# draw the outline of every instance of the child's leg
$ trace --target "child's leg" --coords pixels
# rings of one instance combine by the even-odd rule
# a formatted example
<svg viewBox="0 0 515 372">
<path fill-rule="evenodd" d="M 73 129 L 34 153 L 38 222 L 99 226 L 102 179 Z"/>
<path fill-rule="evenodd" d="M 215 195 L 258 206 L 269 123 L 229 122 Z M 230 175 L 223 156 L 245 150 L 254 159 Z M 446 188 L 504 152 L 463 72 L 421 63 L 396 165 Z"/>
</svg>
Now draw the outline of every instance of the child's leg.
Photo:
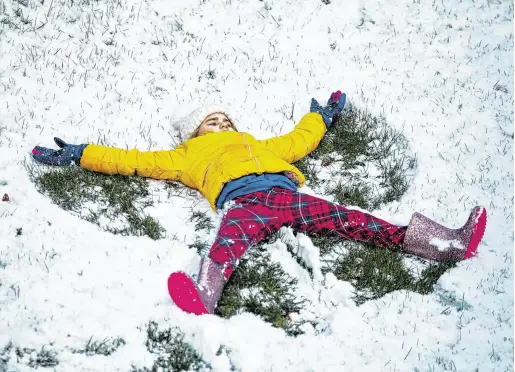
<svg viewBox="0 0 515 372">
<path fill-rule="evenodd" d="M 279 214 L 261 203 L 260 193 L 255 193 L 238 199 L 236 205 L 228 211 L 223 218 L 215 241 L 211 248 L 208 256 L 214 262 L 224 271 L 225 278 L 228 279 L 236 267 L 239 260 L 249 247 L 257 243 L 277 231 L 283 225 L 284 221 Z"/>
<path fill-rule="evenodd" d="M 346 239 L 368 242 L 377 246 L 390 248 L 398 246 L 403 252 L 424 258 L 438 261 L 457 262 L 474 256 L 485 231 L 487 219 L 485 207 L 475 207 L 471 212 L 467 221 L 462 227 L 455 229 L 448 228 L 418 213 L 414 214 L 408 226 L 396 226 L 364 212 L 349 209 L 312 196 L 296 192 L 282 191 L 283 194 L 289 193 L 288 197 L 291 201 L 291 207 L 284 211 L 286 219 L 300 230 L 316 232 L 333 231 Z"/>
<path fill-rule="evenodd" d="M 283 225 L 284 219 L 278 211 L 267 207 L 263 202 L 266 195 L 261 191 L 234 199 L 237 204 L 228 211 L 222 220 L 217 237 L 210 251 L 209 256 L 202 259 L 197 282 L 196 284 L 188 275 L 182 272 L 172 273 L 168 280 L 168 287 L 171 298 L 179 308 L 189 313 L 200 314 L 213 313 L 227 280 L 237 266 L 238 261 L 249 247 L 275 232 Z"/>
<path fill-rule="evenodd" d="M 370 214 L 356 210 L 348 209 L 344 207 L 313 196 L 297 192 L 292 192 L 292 207 L 285 212 L 294 225 L 301 231 L 315 232 L 319 233 L 331 231 L 335 232 L 342 237 L 348 240 L 353 240 L 367 242 L 377 246 L 391 248 L 402 245 L 407 228 L 406 226 L 399 226 L 391 224 Z"/>
</svg>

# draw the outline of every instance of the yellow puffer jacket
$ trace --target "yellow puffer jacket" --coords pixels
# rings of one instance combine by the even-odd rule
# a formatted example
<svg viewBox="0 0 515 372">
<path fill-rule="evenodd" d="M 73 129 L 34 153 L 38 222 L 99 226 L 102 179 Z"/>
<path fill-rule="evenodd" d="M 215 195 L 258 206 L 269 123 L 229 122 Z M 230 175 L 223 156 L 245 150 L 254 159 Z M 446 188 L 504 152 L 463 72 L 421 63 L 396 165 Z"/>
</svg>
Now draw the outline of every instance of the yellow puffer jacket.
<svg viewBox="0 0 515 372">
<path fill-rule="evenodd" d="M 225 183 L 249 174 L 292 172 L 297 176 L 301 187 L 304 183 L 305 177 L 292 163 L 304 157 L 316 148 L 325 134 L 326 128 L 321 115 L 317 113 L 309 113 L 302 118 L 293 131 L 285 135 L 265 140 L 257 140 L 248 133 L 238 132 L 227 132 L 209 133 L 186 141 L 172 150 L 142 152 L 138 150 L 125 150 L 97 145 L 89 145 L 85 148 L 80 163 L 81 167 L 95 171 L 109 174 L 136 175 L 158 179 L 175 180 L 200 191 L 215 210 L 216 200 Z"/>
</svg>

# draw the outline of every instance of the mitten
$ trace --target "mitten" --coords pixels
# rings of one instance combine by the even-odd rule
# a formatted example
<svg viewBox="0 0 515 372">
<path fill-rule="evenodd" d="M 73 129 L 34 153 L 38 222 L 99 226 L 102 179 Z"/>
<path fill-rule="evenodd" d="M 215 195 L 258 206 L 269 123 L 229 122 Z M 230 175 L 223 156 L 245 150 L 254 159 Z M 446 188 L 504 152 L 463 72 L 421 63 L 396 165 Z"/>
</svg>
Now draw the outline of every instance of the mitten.
<svg viewBox="0 0 515 372">
<path fill-rule="evenodd" d="M 55 136 L 54 140 L 60 149 L 53 149 L 37 146 L 32 150 L 32 155 L 35 160 L 43 164 L 59 166 L 65 166 L 69 165 L 73 162 L 78 165 L 80 165 L 80 160 L 83 152 L 87 144 L 78 145 L 68 144 Z"/>
<path fill-rule="evenodd" d="M 316 112 L 320 114 L 323 118 L 326 128 L 329 128 L 334 121 L 338 118 L 345 105 L 346 101 L 346 94 L 338 90 L 337 92 L 333 92 L 327 103 L 327 106 L 322 107 L 314 98 L 312 98 L 310 112 Z"/>
</svg>

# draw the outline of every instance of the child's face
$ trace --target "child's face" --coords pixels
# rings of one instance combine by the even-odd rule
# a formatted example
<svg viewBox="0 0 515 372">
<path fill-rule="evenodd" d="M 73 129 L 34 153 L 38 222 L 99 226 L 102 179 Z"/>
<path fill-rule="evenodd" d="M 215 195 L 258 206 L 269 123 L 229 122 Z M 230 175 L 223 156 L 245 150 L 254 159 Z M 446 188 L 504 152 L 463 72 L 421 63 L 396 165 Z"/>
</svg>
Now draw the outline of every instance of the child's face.
<svg viewBox="0 0 515 372">
<path fill-rule="evenodd" d="M 226 115 L 219 113 L 214 113 L 209 115 L 204 119 L 199 127 L 198 136 L 202 135 L 209 132 L 217 132 L 230 131 L 234 131 L 233 125 Z"/>
</svg>

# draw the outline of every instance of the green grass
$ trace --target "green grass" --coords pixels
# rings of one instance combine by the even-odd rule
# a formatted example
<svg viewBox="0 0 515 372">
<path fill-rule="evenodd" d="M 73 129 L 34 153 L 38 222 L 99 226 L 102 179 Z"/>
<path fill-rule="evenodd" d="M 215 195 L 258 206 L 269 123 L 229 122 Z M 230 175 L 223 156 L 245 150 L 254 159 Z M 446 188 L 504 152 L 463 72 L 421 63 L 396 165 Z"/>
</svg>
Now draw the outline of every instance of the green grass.
<svg viewBox="0 0 515 372">
<path fill-rule="evenodd" d="M 148 189 L 148 183 L 144 178 L 115 175 L 107 175 L 90 171 L 73 166 L 60 168 L 56 167 L 51 168 L 28 165 L 27 169 L 38 191 L 47 196 L 56 204 L 62 208 L 114 234 L 138 236 L 147 236 L 155 240 L 163 238 L 165 231 L 158 221 L 145 213 L 144 209 L 153 205 L 153 201 Z"/>
<path fill-rule="evenodd" d="M 192 346 L 184 340 L 185 334 L 177 327 L 160 330 L 156 322 L 152 321 L 147 324 L 147 336 L 146 347 L 149 352 L 158 356 L 151 367 L 137 368 L 134 365 L 130 372 L 171 371 L 188 371 L 193 370 L 197 371 L 210 369 L 209 364 L 204 361 L 198 351 Z"/>
<path fill-rule="evenodd" d="M 324 267 L 323 272 L 332 272 L 338 279 L 350 282 L 354 287 L 354 301 L 359 305 L 369 300 L 377 299 L 391 292 L 398 290 L 405 290 L 423 294 L 431 293 L 436 282 L 443 273 L 454 265 L 446 263 L 431 263 L 418 274 L 405 265 L 404 255 L 398 251 L 385 249 L 352 242 L 342 243 L 345 248 L 335 259 Z"/>
<path fill-rule="evenodd" d="M 215 314 L 227 318 L 245 311 L 255 314 L 276 327 L 284 329 L 287 334 L 294 335 L 299 334 L 299 325 L 290 320 L 289 315 L 300 311 L 307 300 L 297 297 L 295 293 L 297 284 L 297 280 L 286 273 L 280 265 L 271 261 L 270 254 L 260 246 L 251 248 L 241 260 L 237 268 L 226 285 Z"/>
<path fill-rule="evenodd" d="M 24 364 L 34 369 L 56 367 L 59 363 L 58 354 L 51 344 L 45 345 L 38 350 L 33 348 L 27 348 L 16 345 L 12 342 L 8 342 L 3 349 L 0 349 L 0 371 L 9 371 L 8 364 L 10 360 L 15 359 L 17 363 Z"/>
<path fill-rule="evenodd" d="M 207 230 L 207 231 L 211 230 L 216 227 L 215 226 L 213 222 L 209 216 L 208 217 L 207 212 L 193 211 L 191 216 L 190 218 L 190 222 L 195 222 L 195 231 L 199 232 L 197 231 Z"/>
<path fill-rule="evenodd" d="M 195 238 L 194 242 L 190 244 L 188 244 L 188 248 L 196 250 L 198 254 L 202 256 L 206 255 L 209 251 L 210 247 L 210 245 L 207 241 L 203 240 L 200 236 L 196 235 Z"/>
<path fill-rule="evenodd" d="M 409 187 L 410 181 L 417 164 L 416 158 L 410 151 L 408 142 L 402 133 L 391 127 L 384 117 L 375 117 L 365 110 L 360 109 L 348 103 L 339 120 L 331 126 L 315 151 L 294 164 L 306 175 L 308 185 L 319 193 L 334 196 L 336 202 L 340 204 L 357 206 L 369 210 L 377 209 L 383 205 L 400 199 Z M 322 169 L 331 175 L 325 178 L 320 177 Z"/>
<path fill-rule="evenodd" d="M 88 356 L 99 355 L 109 356 L 114 353 L 117 349 L 126 344 L 125 340 L 119 337 L 115 338 L 105 338 L 102 340 L 93 340 L 92 336 L 88 341 L 84 349 L 74 350 L 73 353 L 84 354 Z"/>
</svg>

